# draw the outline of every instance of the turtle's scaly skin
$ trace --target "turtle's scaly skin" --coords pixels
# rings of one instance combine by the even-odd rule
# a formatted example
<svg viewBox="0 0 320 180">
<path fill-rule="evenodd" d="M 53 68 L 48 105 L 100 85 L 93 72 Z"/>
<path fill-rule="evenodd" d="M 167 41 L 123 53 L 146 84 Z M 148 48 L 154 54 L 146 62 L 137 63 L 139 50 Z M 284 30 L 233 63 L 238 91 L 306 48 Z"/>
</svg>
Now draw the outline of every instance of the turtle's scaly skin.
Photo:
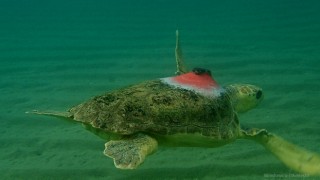
<svg viewBox="0 0 320 180">
<path fill-rule="evenodd" d="M 75 120 L 91 124 L 92 126 L 108 132 L 124 135 L 129 135 L 141 132 L 157 135 L 190 134 L 200 134 L 203 136 L 208 136 L 216 140 L 228 140 L 237 138 L 239 135 L 239 124 L 236 113 L 235 114 L 228 94 L 222 93 L 216 97 L 209 98 L 193 91 L 180 88 L 175 88 L 159 80 L 145 82 L 99 96 L 94 97 L 92 99 L 70 109 L 70 112 Z"/>
</svg>

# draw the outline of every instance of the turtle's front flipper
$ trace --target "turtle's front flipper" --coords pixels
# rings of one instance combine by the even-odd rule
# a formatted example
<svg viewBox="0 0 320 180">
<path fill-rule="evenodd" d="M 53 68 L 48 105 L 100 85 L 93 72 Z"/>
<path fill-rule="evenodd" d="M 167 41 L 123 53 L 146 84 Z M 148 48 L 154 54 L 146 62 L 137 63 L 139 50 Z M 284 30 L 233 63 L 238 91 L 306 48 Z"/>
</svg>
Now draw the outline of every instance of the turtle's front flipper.
<svg viewBox="0 0 320 180">
<path fill-rule="evenodd" d="M 320 176 L 320 155 L 297 146 L 285 140 L 280 137 L 268 132 L 264 129 L 260 130 L 257 129 L 253 129 L 249 131 L 243 131 L 243 137 L 247 139 L 251 139 L 256 141 L 263 145 L 265 148 L 271 152 L 288 167 L 300 173 L 316 176 Z"/>
<path fill-rule="evenodd" d="M 175 53 L 177 68 L 176 74 L 178 75 L 187 73 L 188 71 L 184 64 L 183 60 L 181 46 L 180 48 L 179 33 L 177 29 L 176 31 L 176 42 Z"/>
<path fill-rule="evenodd" d="M 145 157 L 153 152 L 157 149 L 157 144 L 158 144 L 156 140 L 149 136 L 141 134 L 140 134 L 133 136 L 119 140 L 112 140 L 106 143 L 105 146 L 104 154 L 114 159 L 114 163 L 117 168 L 124 169 L 134 169 L 138 167 L 145 159 Z"/>
</svg>

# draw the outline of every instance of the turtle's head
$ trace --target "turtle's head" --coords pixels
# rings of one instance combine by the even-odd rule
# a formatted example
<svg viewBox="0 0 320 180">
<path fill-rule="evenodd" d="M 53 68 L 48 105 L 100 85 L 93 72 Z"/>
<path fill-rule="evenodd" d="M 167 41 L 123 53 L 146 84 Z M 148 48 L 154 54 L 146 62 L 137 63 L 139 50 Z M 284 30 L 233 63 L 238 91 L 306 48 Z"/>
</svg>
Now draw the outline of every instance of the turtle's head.
<svg viewBox="0 0 320 180">
<path fill-rule="evenodd" d="M 245 84 L 233 84 L 225 87 L 226 91 L 229 95 L 234 108 L 235 108 L 235 111 L 241 113 L 241 112 L 245 112 L 255 107 L 262 101 L 264 96 L 261 88 L 253 85 Z"/>
</svg>

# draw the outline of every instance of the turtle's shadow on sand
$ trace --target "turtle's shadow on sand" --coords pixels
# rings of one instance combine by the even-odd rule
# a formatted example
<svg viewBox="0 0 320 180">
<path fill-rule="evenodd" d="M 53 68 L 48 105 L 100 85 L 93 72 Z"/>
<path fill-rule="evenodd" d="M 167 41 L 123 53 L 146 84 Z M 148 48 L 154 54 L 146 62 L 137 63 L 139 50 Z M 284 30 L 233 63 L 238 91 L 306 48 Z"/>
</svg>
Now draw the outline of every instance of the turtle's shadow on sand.
<svg viewBox="0 0 320 180">
<path fill-rule="evenodd" d="M 232 165 L 220 165 L 214 164 L 212 165 L 203 165 L 186 168 L 182 167 L 180 168 L 156 168 L 139 170 L 139 172 L 126 172 L 123 178 L 138 179 L 202 179 L 223 178 L 227 178 L 244 177 L 247 179 L 248 177 L 263 178 L 267 174 L 274 174 L 272 173 L 281 174 L 285 174 L 286 170 L 283 166 L 279 165 L 271 164 L 266 164 L 258 166 L 253 167 L 252 165 L 242 165 L 238 164 Z"/>
<path fill-rule="evenodd" d="M 3 172 L 0 171 L 4 178 L 13 179 L 17 178 L 18 179 L 27 177 L 31 179 L 129 179 L 133 180 L 138 179 L 202 179 L 223 178 L 227 179 L 240 178 L 248 179 L 249 176 L 252 179 L 262 179 L 268 174 L 287 174 L 287 169 L 280 164 L 265 164 L 257 166 L 236 164 L 232 165 L 213 164 L 211 165 L 202 165 L 191 167 L 186 167 L 150 168 L 146 167 L 134 170 L 121 170 L 113 168 L 76 169 L 51 169 L 41 170 L 37 169 L 15 170 L 14 173 L 9 171 Z"/>
</svg>

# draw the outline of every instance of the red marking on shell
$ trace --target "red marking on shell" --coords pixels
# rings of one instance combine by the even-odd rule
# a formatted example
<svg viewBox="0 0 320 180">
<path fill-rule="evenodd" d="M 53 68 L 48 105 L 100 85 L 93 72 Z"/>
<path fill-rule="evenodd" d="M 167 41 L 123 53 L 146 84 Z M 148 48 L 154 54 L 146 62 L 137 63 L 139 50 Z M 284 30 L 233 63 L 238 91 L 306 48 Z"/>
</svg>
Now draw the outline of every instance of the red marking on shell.
<svg viewBox="0 0 320 180">
<path fill-rule="evenodd" d="M 183 86 L 183 85 L 195 87 L 196 88 L 210 90 L 208 89 L 218 88 L 219 86 L 217 82 L 208 74 L 207 73 L 201 74 L 195 74 L 194 72 L 190 72 L 185 74 L 173 77 L 172 78 L 171 80 Z"/>
</svg>

